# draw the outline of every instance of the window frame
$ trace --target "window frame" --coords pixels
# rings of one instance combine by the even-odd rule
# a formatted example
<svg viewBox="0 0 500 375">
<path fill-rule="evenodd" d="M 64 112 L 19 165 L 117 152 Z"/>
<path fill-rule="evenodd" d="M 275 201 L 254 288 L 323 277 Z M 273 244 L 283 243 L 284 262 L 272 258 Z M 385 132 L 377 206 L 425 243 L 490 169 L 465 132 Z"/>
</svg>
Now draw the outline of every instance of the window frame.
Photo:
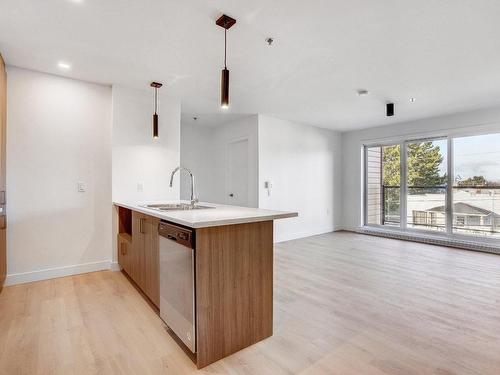
<svg viewBox="0 0 500 375">
<path fill-rule="evenodd" d="M 426 134 L 422 134 L 410 136 L 402 136 L 372 141 L 361 141 L 363 159 L 362 182 L 363 193 L 362 220 L 362 227 L 373 228 L 388 232 L 407 233 L 417 237 L 438 237 L 446 239 L 489 244 L 500 245 L 500 238 L 496 237 L 483 237 L 475 235 L 457 233 L 453 231 L 453 208 L 452 210 L 454 188 L 453 184 L 454 180 L 454 164 L 453 156 L 455 139 L 483 135 L 489 135 L 500 134 L 500 124 L 496 123 L 479 126 L 473 130 L 469 128 L 464 128 L 454 129 L 447 134 L 440 132 L 430 132 Z M 407 144 L 417 142 L 433 141 L 446 138 L 447 142 L 447 178 L 446 187 L 445 210 L 446 226 L 443 232 L 437 231 L 407 228 Z M 375 224 L 369 224 L 367 220 L 367 206 L 368 202 L 367 191 L 367 149 L 373 147 L 394 146 L 400 144 L 400 226 L 391 226 Z"/>
<path fill-rule="evenodd" d="M 363 189 L 363 205 L 362 209 L 363 215 L 363 221 L 362 226 L 367 226 L 377 228 L 387 228 L 391 229 L 400 230 L 401 228 L 401 221 L 404 219 L 401 216 L 401 207 L 402 203 L 401 198 L 401 180 L 403 177 L 401 168 L 402 168 L 401 160 L 402 156 L 401 149 L 402 151 L 403 142 L 392 142 L 387 142 L 368 144 L 363 144 L 362 150 L 363 160 L 363 169 L 362 173 Z M 368 175 L 367 177 L 368 169 L 368 154 L 367 150 L 370 148 L 380 147 L 395 146 L 400 145 L 400 226 L 389 226 L 381 224 L 369 224 L 368 221 Z"/>
<path fill-rule="evenodd" d="M 402 231 L 412 232 L 417 234 L 421 233 L 429 235 L 438 234 L 452 234 L 448 231 L 452 226 L 449 225 L 450 221 L 450 212 L 451 210 L 449 185 L 450 181 L 450 141 L 449 136 L 441 136 L 437 137 L 428 137 L 411 139 L 404 142 L 404 153 L 405 157 L 402 166 L 405 170 L 405 178 L 403 183 L 401 189 L 402 192 L 399 200 L 405 200 L 404 222 L 405 226 Z M 407 158 L 408 152 L 407 145 L 413 143 L 418 143 L 438 141 L 440 140 L 447 140 L 447 154 L 447 181 L 445 187 L 445 231 L 443 232 L 426 229 L 418 229 L 408 228 L 407 217 L 408 179 L 407 181 L 408 169 Z M 404 214 L 401 211 L 400 215 Z"/>
</svg>

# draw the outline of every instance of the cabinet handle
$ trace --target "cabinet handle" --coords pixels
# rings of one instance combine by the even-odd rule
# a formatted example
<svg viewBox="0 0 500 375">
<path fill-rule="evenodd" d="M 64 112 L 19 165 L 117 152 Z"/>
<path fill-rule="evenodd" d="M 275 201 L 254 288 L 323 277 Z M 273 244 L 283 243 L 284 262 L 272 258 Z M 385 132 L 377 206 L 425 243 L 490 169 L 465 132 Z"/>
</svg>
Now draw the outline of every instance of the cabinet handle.
<svg viewBox="0 0 500 375">
<path fill-rule="evenodd" d="M 145 234 L 144 230 L 144 226 L 143 223 L 145 219 L 143 218 L 141 218 L 140 221 L 140 226 L 139 230 L 141 234 Z"/>
<path fill-rule="evenodd" d="M 122 255 L 126 255 L 126 248 L 124 247 L 124 243 L 122 243 L 120 247 L 121 251 L 121 253 Z"/>
</svg>

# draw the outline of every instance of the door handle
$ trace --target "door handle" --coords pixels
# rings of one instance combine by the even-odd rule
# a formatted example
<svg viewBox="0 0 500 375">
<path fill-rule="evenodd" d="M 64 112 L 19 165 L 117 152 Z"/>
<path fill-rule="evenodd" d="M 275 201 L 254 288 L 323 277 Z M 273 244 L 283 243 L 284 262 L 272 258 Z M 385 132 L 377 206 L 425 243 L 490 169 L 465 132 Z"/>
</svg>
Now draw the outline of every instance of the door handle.
<svg viewBox="0 0 500 375">
<path fill-rule="evenodd" d="M 169 240 L 177 241 L 177 237 L 176 237 L 172 235 L 168 234 L 167 237 Z"/>
</svg>

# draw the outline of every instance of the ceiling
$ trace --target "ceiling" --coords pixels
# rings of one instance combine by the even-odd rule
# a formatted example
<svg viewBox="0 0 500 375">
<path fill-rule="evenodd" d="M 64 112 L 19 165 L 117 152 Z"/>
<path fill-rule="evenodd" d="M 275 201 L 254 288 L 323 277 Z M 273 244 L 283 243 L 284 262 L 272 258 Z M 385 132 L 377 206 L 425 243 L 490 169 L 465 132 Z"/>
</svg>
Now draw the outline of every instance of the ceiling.
<svg viewBox="0 0 500 375">
<path fill-rule="evenodd" d="M 224 125 L 241 120 L 248 117 L 252 116 L 251 114 L 233 113 L 227 112 L 229 113 L 185 113 L 185 112 L 181 114 L 181 124 L 195 125 L 200 126 L 207 126 L 212 127 Z"/>
<path fill-rule="evenodd" d="M 260 113 L 339 130 L 349 130 L 491 106 L 500 105 L 500 2 L 496 0 L 349 0 L 265 0 L 239 1 L 107 0 L 1 0 L 0 5 L 0 50 L 8 64 L 95 82 L 146 88 L 151 80 L 164 81 L 164 89 L 182 99 L 182 112 L 201 117 L 223 116 L 219 107 L 220 75 L 223 62 L 223 30 L 213 22 L 223 11 L 238 20 L 228 33 L 228 67 L 231 72 L 231 115 Z M 385 104 L 388 100 L 396 102 L 396 117 L 385 118 Z M 71 64 L 71 70 L 63 71 L 57 65 L 60 60 Z M 360 98 L 356 93 L 356 89 L 368 89 L 370 94 Z M 270 35 L 276 39 L 270 48 L 264 40 Z M 411 97 L 416 97 L 415 103 L 408 102 Z"/>
</svg>

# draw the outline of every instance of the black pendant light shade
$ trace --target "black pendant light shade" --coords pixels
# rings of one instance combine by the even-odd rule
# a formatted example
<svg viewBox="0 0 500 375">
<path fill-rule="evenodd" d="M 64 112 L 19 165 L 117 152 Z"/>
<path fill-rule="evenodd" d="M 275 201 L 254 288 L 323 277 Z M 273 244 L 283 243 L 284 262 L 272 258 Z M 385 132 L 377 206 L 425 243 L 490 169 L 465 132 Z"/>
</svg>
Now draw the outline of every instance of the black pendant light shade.
<svg viewBox="0 0 500 375">
<path fill-rule="evenodd" d="M 229 107 L 229 70 L 226 68 L 224 68 L 221 73 L 221 108 L 226 109 Z"/>
<path fill-rule="evenodd" d="M 154 114 L 153 115 L 153 138 L 158 138 L 158 114 L 156 113 Z"/>
<path fill-rule="evenodd" d="M 227 30 L 235 24 L 236 20 L 226 15 L 222 15 L 216 22 L 217 25 L 225 29 L 224 58 L 224 68 L 221 73 L 221 108 L 226 109 L 229 107 L 229 71 L 227 68 Z"/>
<path fill-rule="evenodd" d="M 157 82 L 152 82 L 150 86 L 154 88 L 154 104 L 153 125 L 153 138 L 157 138 L 159 137 L 158 124 L 158 118 L 159 120 L 158 113 L 158 89 L 162 87 L 162 84 Z"/>
</svg>

